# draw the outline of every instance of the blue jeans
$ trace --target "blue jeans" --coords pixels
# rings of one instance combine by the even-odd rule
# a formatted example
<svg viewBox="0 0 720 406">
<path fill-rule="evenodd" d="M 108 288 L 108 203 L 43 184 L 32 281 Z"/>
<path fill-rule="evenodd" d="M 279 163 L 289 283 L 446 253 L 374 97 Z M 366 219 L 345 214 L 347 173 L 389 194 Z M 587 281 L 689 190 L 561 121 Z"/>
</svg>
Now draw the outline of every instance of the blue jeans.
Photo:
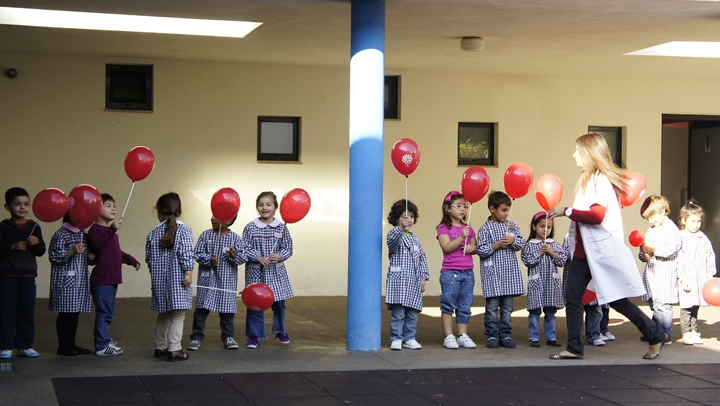
<svg viewBox="0 0 720 406">
<path fill-rule="evenodd" d="M 264 316 L 264 312 L 254 311 L 248 308 L 246 314 L 246 337 L 256 337 L 260 340 L 266 340 L 267 338 Z M 286 333 L 285 324 L 285 311 L 286 309 L 285 300 L 281 300 L 274 302 L 271 308 L 273 312 L 273 318 L 272 333 L 277 334 Z"/>
<path fill-rule="evenodd" d="M 32 348 L 35 334 L 35 324 L 34 320 L 36 296 L 36 279 L 31 277 L 4 277 L 0 278 L 0 350 L 25 349 Z"/>
<path fill-rule="evenodd" d="M 470 320 L 471 312 L 470 308 L 474 302 L 474 292 L 475 278 L 472 270 L 450 270 L 448 271 L 441 271 L 440 276 L 441 293 L 440 302 L 440 306 L 442 313 L 451 314 L 456 313 L 456 323 L 461 324 L 468 324 Z"/>
<path fill-rule="evenodd" d="M 391 339 L 392 341 L 399 340 L 409 341 L 415 339 L 419 311 L 415 309 L 398 304 L 391 304 L 391 312 L 392 310 L 390 325 Z"/>
<path fill-rule="evenodd" d="M 592 343 L 599 338 L 601 331 L 600 324 L 603 316 L 602 311 L 600 305 L 584 305 L 584 308 L 586 316 L 585 324 L 586 328 L 586 338 L 588 343 Z"/>
<path fill-rule="evenodd" d="M 608 333 L 609 331 L 609 306 L 607 305 L 601 305 L 601 310 L 603 314 L 600 324 L 600 330 L 602 334 Z"/>
<path fill-rule="evenodd" d="M 489 338 L 493 337 L 498 339 L 498 335 L 502 339 L 511 337 L 511 315 L 513 311 L 513 296 L 500 296 L 498 297 L 486 298 L 486 305 L 484 322 L 485 326 L 485 335 Z M 499 318 L 498 317 L 498 308 L 500 313 Z"/>
<path fill-rule="evenodd" d="M 529 310 L 528 322 L 529 330 L 529 341 L 539 341 L 540 338 L 539 333 L 539 320 L 541 309 L 544 314 L 544 332 L 546 341 L 556 341 L 556 316 L 557 308 L 555 307 L 549 306 L 547 307 Z"/>
<path fill-rule="evenodd" d="M 96 351 L 100 351 L 107 347 L 111 340 L 109 330 L 109 326 L 113 320 L 115 301 L 118 285 L 107 285 L 103 286 L 91 286 L 91 293 L 96 310 L 96 314 L 94 326 L 94 340 Z"/>
<path fill-rule="evenodd" d="M 653 312 L 652 320 L 656 322 L 658 326 L 668 337 L 672 335 L 673 312 L 671 304 L 662 303 L 654 300 L 651 297 L 648 301 L 650 308 Z"/>
</svg>

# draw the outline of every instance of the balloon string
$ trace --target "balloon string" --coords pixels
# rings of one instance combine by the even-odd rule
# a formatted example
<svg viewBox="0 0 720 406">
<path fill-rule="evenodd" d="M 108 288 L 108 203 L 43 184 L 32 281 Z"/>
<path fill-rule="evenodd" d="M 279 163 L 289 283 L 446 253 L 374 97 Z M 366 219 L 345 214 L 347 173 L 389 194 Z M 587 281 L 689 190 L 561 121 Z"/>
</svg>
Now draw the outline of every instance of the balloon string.
<svg viewBox="0 0 720 406">
<path fill-rule="evenodd" d="M 227 292 L 234 293 L 238 295 L 242 295 L 242 293 L 241 292 L 237 292 L 233 290 L 216 288 L 204 286 L 195 285 L 191 285 L 191 287 L 207 289 L 212 290 Z"/>
<path fill-rule="evenodd" d="M 221 237 L 222 239 L 221 235 L 222 223 L 219 223 L 218 230 L 218 237 L 216 249 L 216 256 L 218 259 L 218 264 L 215 268 L 219 268 L 220 255 Z"/>
<path fill-rule="evenodd" d="M 467 224 L 469 227 L 471 218 L 472 210 L 472 204 L 471 202 L 468 215 Z M 463 255 L 467 254 L 466 253 L 466 248 L 469 235 L 465 237 L 465 239 L 463 249 Z"/>
<path fill-rule="evenodd" d="M 35 222 L 35 223 L 28 238 L 32 236 L 36 227 L 37 227 L 38 223 L 39 222 Z"/>
<path fill-rule="evenodd" d="M 129 195 L 122 213 L 121 216 L 121 218 L 123 218 L 125 214 L 127 208 L 133 191 L 135 183 L 135 181 L 133 181 L 131 185 L 131 187 Z"/>
<path fill-rule="evenodd" d="M 408 177 L 406 174 L 405 179 L 405 213 L 407 213 L 408 209 Z"/>
<path fill-rule="evenodd" d="M 546 212 L 546 225 L 544 233 L 544 241 L 548 240 L 547 239 L 548 232 L 549 220 L 549 212 L 550 211 Z"/>
</svg>

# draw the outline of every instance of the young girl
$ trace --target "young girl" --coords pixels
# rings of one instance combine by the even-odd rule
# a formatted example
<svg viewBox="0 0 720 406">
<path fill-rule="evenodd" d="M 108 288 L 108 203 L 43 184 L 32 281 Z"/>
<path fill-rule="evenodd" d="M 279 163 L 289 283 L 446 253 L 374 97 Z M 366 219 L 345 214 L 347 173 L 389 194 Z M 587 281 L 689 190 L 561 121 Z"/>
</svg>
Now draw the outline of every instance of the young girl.
<svg viewBox="0 0 720 406">
<path fill-rule="evenodd" d="M 53 234 L 49 247 L 49 260 L 51 264 L 51 275 L 49 299 L 49 310 L 57 312 L 56 325 L 59 346 L 57 350 L 57 355 L 75 356 L 79 354 L 86 355 L 92 352 L 88 349 L 77 346 L 75 342 L 80 312 L 90 313 L 92 309 L 88 265 L 88 255 L 83 231 L 77 228 L 67 213 L 63 218 L 64 224 Z"/>
<path fill-rule="evenodd" d="M 540 212 L 533 216 L 531 223 L 531 230 L 526 244 L 522 250 L 521 259 L 528 268 L 527 307 L 528 311 L 529 341 L 531 347 L 540 347 L 539 320 L 541 309 L 544 314 L 544 332 L 547 346 L 562 347 L 561 343 L 557 342 L 555 325 L 557 308 L 564 308 L 564 294 L 558 268 L 564 266 L 568 256 L 562 246 L 552 239 L 554 235 L 553 220 L 548 220 L 546 212 Z"/>
<path fill-rule="evenodd" d="M 449 349 L 456 349 L 461 346 L 465 348 L 475 348 L 477 344 L 467 335 L 468 325 L 471 314 L 471 307 L 474 301 L 474 291 L 475 279 L 473 269 L 474 264 L 472 256 L 476 251 L 475 231 L 466 222 L 467 201 L 460 192 L 452 191 L 446 195 L 442 204 L 442 219 L 437 228 L 437 238 L 443 253 L 443 259 L 440 277 L 441 293 L 440 302 L 442 327 L 445 335 L 444 346 Z M 455 312 L 458 334 L 457 339 L 453 334 L 452 317 Z"/>
<path fill-rule="evenodd" d="M 256 200 L 256 207 L 260 217 L 247 224 L 242 235 L 245 246 L 246 271 L 245 272 L 246 286 L 253 283 L 263 283 L 268 285 L 274 293 L 272 334 L 283 344 L 290 344 L 290 339 L 285 326 L 285 300 L 293 297 L 293 293 L 284 263 L 293 253 L 293 244 L 292 239 L 286 226 L 274 217 L 278 204 L 276 195 L 270 190 L 259 194 Z M 259 340 L 267 340 L 264 318 L 264 312 L 255 311 L 248 308 L 246 314 L 246 333 L 247 339 L 246 348 L 254 349 L 259 346 Z"/>
<path fill-rule="evenodd" d="M 155 207 L 160 224 L 148 234 L 146 245 L 146 261 L 151 275 L 152 289 L 151 311 L 159 312 L 155 329 L 155 358 L 166 357 L 170 362 L 187 360 L 189 356 L 181 347 L 185 310 L 191 308 L 193 261 L 193 236 L 190 228 L 177 219 L 182 213 L 180 197 L 175 193 L 170 192 L 163 195 L 158 199 Z"/>
<path fill-rule="evenodd" d="M 643 203 L 641 207 L 641 214 L 651 225 L 646 234 L 645 243 L 640 246 L 639 256 L 640 260 L 646 263 L 643 280 L 647 293 L 643 296 L 643 300 L 647 301 L 653 311 L 653 319 L 667 336 L 665 344 L 671 344 L 671 340 L 673 313 L 672 304 L 678 302 L 678 289 L 677 260 L 682 242 L 678 228 L 668 217 L 670 213 L 669 203 L 665 197 L 655 195 L 651 195 Z"/>
<path fill-rule="evenodd" d="M 391 335 L 391 350 L 400 350 L 404 347 L 415 350 L 421 349 L 421 345 L 415 340 L 419 312 L 422 310 L 422 294 L 425 290 L 426 282 L 429 278 L 429 270 L 427 260 L 419 239 L 409 231 L 419 218 L 417 206 L 411 202 L 403 199 L 394 203 L 387 219 L 390 224 L 395 226 L 387 235 L 388 252 L 390 261 L 386 285 L 386 303 L 388 308 L 392 313 L 390 325 Z"/>
<path fill-rule="evenodd" d="M 709 305 L 703 298 L 701 290 L 705 282 L 716 274 L 716 261 L 711 242 L 701 229 L 705 222 L 705 215 L 701 206 L 691 200 L 681 208 L 679 217 L 680 233 L 682 240 L 682 247 L 678 261 L 678 274 L 681 285 L 679 292 L 679 301 L 681 309 L 681 330 L 683 334 L 682 344 L 704 344 L 697 330 L 697 319 L 699 307 Z"/>
<path fill-rule="evenodd" d="M 195 247 L 194 258 L 199 263 L 199 270 L 197 295 L 193 321 L 191 340 L 188 346 L 188 350 L 198 350 L 204 337 L 204 329 L 210 310 L 219 313 L 221 333 L 221 338 L 226 349 L 238 349 L 238 345 L 234 338 L 234 317 L 237 310 L 236 294 L 231 292 L 237 291 L 238 279 L 238 266 L 246 261 L 242 257 L 243 247 L 241 238 L 228 227 L 234 223 L 235 219 L 220 223 L 212 216 L 211 221 L 212 228 L 203 232 L 200 236 Z M 206 289 L 201 287 L 210 287 Z"/>
</svg>

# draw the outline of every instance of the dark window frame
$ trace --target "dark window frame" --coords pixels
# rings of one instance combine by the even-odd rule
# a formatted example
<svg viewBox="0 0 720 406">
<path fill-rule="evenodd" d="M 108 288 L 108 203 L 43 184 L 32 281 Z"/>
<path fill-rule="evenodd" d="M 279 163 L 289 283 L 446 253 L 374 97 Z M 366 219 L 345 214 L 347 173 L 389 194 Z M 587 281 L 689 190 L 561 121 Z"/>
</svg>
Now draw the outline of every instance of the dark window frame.
<svg viewBox="0 0 720 406">
<path fill-rule="evenodd" d="M 611 148 L 611 155 L 615 164 L 620 168 L 626 168 L 623 156 L 624 152 L 624 145 L 623 127 L 615 126 L 588 126 L 588 132 L 594 132 L 603 135 L 606 139 L 610 135 L 616 138 L 614 144 L 616 147 L 614 153 Z M 612 143 L 608 142 L 609 146 Z"/>
<path fill-rule="evenodd" d="M 458 125 L 457 152 L 457 161 L 459 166 L 495 166 L 497 161 L 497 152 L 496 147 L 497 143 L 496 136 L 497 138 L 496 123 L 468 122 L 459 122 Z M 463 147 L 463 143 L 467 141 L 463 139 L 462 130 L 465 128 L 474 128 L 488 131 L 489 135 L 486 140 L 488 144 L 487 148 L 488 152 L 488 158 L 483 158 L 476 157 L 474 158 L 462 157 L 461 151 Z"/>
<path fill-rule="evenodd" d="M 258 116 L 257 123 L 257 161 L 276 161 L 299 162 L 300 158 L 301 117 L 273 116 Z M 262 152 L 263 140 L 263 123 L 288 123 L 292 124 L 292 153 L 272 153 Z"/>
<path fill-rule="evenodd" d="M 401 81 L 400 76 L 384 76 L 384 119 L 400 119 L 400 83 Z"/>
<path fill-rule="evenodd" d="M 105 109 L 109 111 L 139 111 L 152 112 L 154 107 L 154 65 L 149 65 L 106 64 L 105 79 Z M 144 100 L 140 101 L 131 99 L 124 99 L 116 95 L 119 86 L 118 79 L 123 77 L 132 77 L 135 82 L 140 83 L 145 88 L 140 91 L 144 93 Z"/>
</svg>

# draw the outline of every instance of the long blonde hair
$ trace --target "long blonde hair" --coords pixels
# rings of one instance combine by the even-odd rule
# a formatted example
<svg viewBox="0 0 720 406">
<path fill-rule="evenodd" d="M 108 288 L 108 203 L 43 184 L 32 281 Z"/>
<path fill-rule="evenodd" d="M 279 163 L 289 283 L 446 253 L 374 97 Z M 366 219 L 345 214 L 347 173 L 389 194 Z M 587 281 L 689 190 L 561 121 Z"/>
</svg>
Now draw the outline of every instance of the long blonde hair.
<svg viewBox="0 0 720 406">
<path fill-rule="evenodd" d="M 625 195 L 626 185 L 621 171 L 616 165 L 611 157 L 609 148 L 605 139 L 602 135 L 595 133 L 588 133 L 577 138 L 576 143 L 577 150 L 581 158 L 582 164 L 583 172 L 576 185 L 574 195 L 576 195 L 581 190 L 584 192 L 593 175 L 599 172 L 607 177 L 615 190 L 620 194 Z"/>
</svg>

